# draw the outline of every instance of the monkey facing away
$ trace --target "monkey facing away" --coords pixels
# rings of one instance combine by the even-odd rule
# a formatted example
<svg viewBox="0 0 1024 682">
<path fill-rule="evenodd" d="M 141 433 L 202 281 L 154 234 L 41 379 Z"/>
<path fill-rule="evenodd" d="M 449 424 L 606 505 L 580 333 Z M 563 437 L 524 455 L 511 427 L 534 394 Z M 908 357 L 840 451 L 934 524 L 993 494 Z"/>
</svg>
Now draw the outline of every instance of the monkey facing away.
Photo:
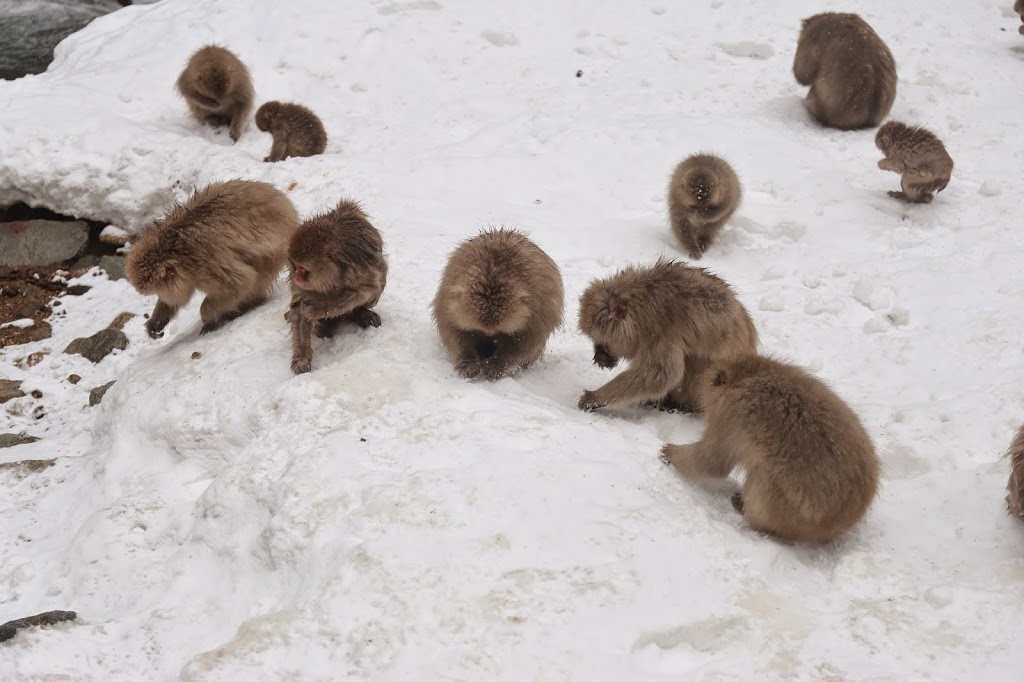
<svg viewBox="0 0 1024 682">
<path fill-rule="evenodd" d="M 857 14 L 825 12 L 803 19 L 793 67 L 795 77 L 800 84 L 811 86 L 805 101 L 809 114 L 822 125 L 846 130 L 877 126 L 887 115 L 895 99 L 897 77 L 894 59 L 888 47 L 867 23 Z"/>
<path fill-rule="evenodd" d="M 796 366 L 754 354 L 714 364 L 701 382 L 700 393 L 707 420 L 702 440 L 688 445 L 664 445 L 662 459 L 690 479 L 726 478 L 737 465 L 747 471 L 742 492 L 733 494 L 733 504 L 753 528 L 789 541 L 820 542 L 831 540 L 860 521 L 877 493 L 880 464 L 870 438 L 856 414 L 827 385 Z"/>
<path fill-rule="evenodd" d="M 598 389 L 583 392 L 577 407 L 588 411 L 610 405 L 622 405 L 653 401 L 665 406 L 692 412 L 700 412 L 697 389 L 700 376 L 712 361 L 755 352 L 757 345 L 757 332 L 748 313 L 725 281 L 703 269 L 668 260 L 660 260 L 650 267 L 630 266 L 607 278 L 593 281 L 580 298 L 579 329 L 594 341 L 594 363 L 604 369 L 614 368 L 621 357 L 631 362 L 629 368 Z"/>
<path fill-rule="evenodd" d="M 1007 486 L 1007 507 L 1010 514 L 1024 519 L 1024 425 L 1022 425 L 1016 434 L 1007 453 L 1011 461 L 1011 472 Z M 1018 0 L 1019 5 L 1024 0 Z"/>
<path fill-rule="evenodd" d="M 177 88 L 186 101 L 194 117 L 202 123 L 214 126 L 230 125 L 229 133 L 232 140 L 237 142 L 246 124 L 248 116 L 252 108 L 254 95 L 252 82 L 248 70 L 235 54 L 221 46 L 209 45 L 196 50 L 176 82 Z"/>
<path fill-rule="evenodd" d="M 265 301 L 270 289 L 286 262 L 288 242 L 300 222 L 290 199 L 271 185 L 261 182 L 235 180 L 211 184 L 195 192 L 190 199 L 173 207 L 167 215 L 151 224 L 133 245 L 126 258 L 126 277 L 141 294 L 159 296 L 146 328 L 152 338 L 163 337 L 163 329 L 197 289 L 207 295 L 201 305 L 202 333 L 207 333 Z"/>
<path fill-rule="evenodd" d="M 888 121 L 876 133 L 875 144 L 887 157 L 877 162 L 880 169 L 901 173 L 902 192 L 888 191 L 889 195 L 903 201 L 915 203 L 930 203 L 933 198 L 933 193 L 942 191 L 948 184 L 954 166 L 953 161 L 939 138 L 925 128 L 907 125 L 898 121 Z"/>
<path fill-rule="evenodd" d="M 259 107 L 255 115 L 255 121 L 259 130 L 272 133 L 273 139 L 271 153 L 263 159 L 266 163 L 280 161 L 288 157 L 306 157 L 322 154 L 326 147 L 327 137 L 323 124 L 317 115 L 306 107 L 297 104 L 271 101 Z"/>
<path fill-rule="evenodd" d="M 529 366 L 540 357 L 551 334 L 562 322 L 564 302 L 562 278 L 557 265 L 545 252 L 518 230 L 502 228 L 486 230 L 460 244 L 450 255 L 433 302 L 433 317 L 443 344 L 451 357 L 457 372 L 466 379 L 482 375 L 489 380 L 495 380 Z"/>
<path fill-rule="evenodd" d="M 386 285 L 388 270 L 381 234 L 370 222 L 358 203 L 344 200 L 333 211 L 305 220 L 294 235 L 288 250 L 290 265 L 292 299 L 287 317 L 291 323 L 293 342 L 292 371 L 297 374 L 311 371 L 313 350 L 311 336 L 314 331 L 321 338 L 332 336 L 339 323 L 349 321 L 363 328 L 381 326 L 381 318 L 372 308 L 376 305 Z"/>
<path fill-rule="evenodd" d="M 668 191 L 668 201 L 670 221 L 673 232 L 692 259 L 700 259 L 739 205 L 741 198 L 741 187 L 737 175 L 728 163 L 719 157 L 708 154 L 694 154 L 679 163 L 672 174 Z"/>
</svg>

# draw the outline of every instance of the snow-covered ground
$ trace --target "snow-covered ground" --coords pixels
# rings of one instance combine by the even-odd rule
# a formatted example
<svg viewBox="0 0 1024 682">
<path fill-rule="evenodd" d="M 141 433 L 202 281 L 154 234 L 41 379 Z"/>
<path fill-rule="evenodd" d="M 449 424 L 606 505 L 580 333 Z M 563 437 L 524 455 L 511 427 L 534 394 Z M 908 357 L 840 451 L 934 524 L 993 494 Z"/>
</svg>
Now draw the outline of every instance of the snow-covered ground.
<svg viewBox="0 0 1024 682">
<path fill-rule="evenodd" d="M 78 622 L 25 632 L 0 647 L 0 680 L 376 680 L 961 679 L 1020 680 L 1024 661 L 1024 526 L 1004 514 L 1005 448 L 1024 415 L 1024 237 L 1020 217 L 1024 44 L 1010 0 L 693 2 L 394 0 L 347 4 L 331 0 L 166 0 L 102 17 L 61 44 L 48 73 L 0 85 L 0 204 L 18 199 L 137 231 L 197 185 L 235 177 L 266 180 L 287 191 L 305 216 L 349 195 L 362 201 L 385 236 L 392 274 L 379 308 L 385 326 L 318 343 L 312 374 L 292 377 L 283 281 L 272 302 L 211 335 L 199 337 L 198 299 L 154 342 L 144 335 L 141 316 L 152 304 L 124 283 L 88 275 L 89 293 L 65 299 L 51 340 L 1 350 L 0 373 L 44 394 L 5 403 L 0 432 L 24 430 L 42 440 L 0 452 L 0 461 L 58 457 L 55 467 L 22 477 L 0 469 L 0 622 L 53 608 L 78 611 Z M 809 366 L 859 411 L 885 462 L 882 492 L 863 525 L 830 547 L 788 547 L 753 533 L 731 508 L 726 492 L 688 485 L 657 460 L 661 444 L 698 439 L 700 419 L 640 409 L 579 413 L 576 397 L 613 376 L 590 365 L 590 344 L 574 329 L 578 296 L 589 281 L 627 263 L 681 255 L 666 225 L 665 186 L 674 163 L 697 149 L 719 152 L 734 164 L 746 188 L 742 209 L 701 262 L 731 282 L 756 319 L 765 349 Z M 430 322 L 428 306 L 447 252 L 481 227 L 501 224 L 524 228 L 563 267 L 570 320 L 536 367 L 498 383 L 467 382 L 455 377 Z M 900 178 L 878 170 L 872 132 L 832 132 L 810 124 L 790 69 L 800 18 L 826 9 L 859 11 L 891 46 L 901 77 L 892 117 L 928 126 L 944 140 L 956 162 L 953 181 L 933 204 L 908 207 L 885 196 Z M 192 120 L 172 85 L 191 51 L 213 40 L 230 47 L 250 66 L 259 100 L 299 100 L 320 114 L 331 136 L 325 156 L 264 165 L 271 138 L 251 125 L 238 144 Z M 94 333 L 122 311 L 134 312 L 128 349 L 98 364 L 59 353 L 73 337 Z M 117 379 L 99 407 L 87 408 L 89 388 Z M 33 368 L 15 362 L 38 349 L 52 352 Z"/>
</svg>

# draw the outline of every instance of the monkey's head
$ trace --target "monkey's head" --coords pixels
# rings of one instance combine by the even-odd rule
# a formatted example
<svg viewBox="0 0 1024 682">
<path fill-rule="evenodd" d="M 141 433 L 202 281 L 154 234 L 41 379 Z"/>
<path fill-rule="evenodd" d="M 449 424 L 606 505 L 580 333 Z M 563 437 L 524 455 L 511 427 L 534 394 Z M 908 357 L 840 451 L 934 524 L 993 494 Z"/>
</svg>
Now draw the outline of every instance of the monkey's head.
<svg viewBox="0 0 1024 682">
<path fill-rule="evenodd" d="M 145 234 L 130 250 L 125 259 L 125 274 L 130 283 L 143 295 L 156 295 L 167 304 L 176 307 L 186 304 L 191 296 L 193 289 L 187 275 L 182 268 L 182 262 L 175 254 L 171 253 L 154 239 L 146 239 Z"/>
<path fill-rule="evenodd" d="M 579 330 L 598 343 L 605 345 L 614 356 L 629 357 L 639 337 L 642 324 L 643 291 L 630 282 L 633 273 L 627 269 L 610 278 L 593 281 L 581 296 L 578 323 Z"/>
<path fill-rule="evenodd" d="M 289 267 L 290 277 L 293 284 L 301 289 L 323 293 L 327 293 L 341 288 L 350 275 L 343 261 L 329 245 L 309 238 L 315 234 L 298 232 L 292 240 L 289 250 Z"/>
<path fill-rule="evenodd" d="M 892 147 L 896 138 L 905 133 L 907 126 L 899 121 L 889 121 L 878 129 L 875 138 L 876 147 L 884 153 L 888 154 Z"/>
<path fill-rule="evenodd" d="M 259 107 L 255 115 L 255 122 L 258 128 L 262 131 L 268 131 L 272 128 L 280 113 L 281 109 L 280 102 L 272 101 L 264 104 Z"/>
<path fill-rule="evenodd" d="M 490 336 L 501 334 L 515 334 L 528 325 L 531 316 L 530 293 L 515 281 L 502 277 L 489 277 L 485 272 L 471 271 L 458 283 L 449 287 L 446 293 L 447 309 L 456 327 L 468 331 L 478 331 Z"/>
<path fill-rule="evenodd" d="M 682 181 L 682 186 L 684 203 L 691 209 L 711 208 L 716 207 L 722 203 L 724 190 L 716 175 L 704 169 L 698 168 L 687 174 Z"/>
</svg>

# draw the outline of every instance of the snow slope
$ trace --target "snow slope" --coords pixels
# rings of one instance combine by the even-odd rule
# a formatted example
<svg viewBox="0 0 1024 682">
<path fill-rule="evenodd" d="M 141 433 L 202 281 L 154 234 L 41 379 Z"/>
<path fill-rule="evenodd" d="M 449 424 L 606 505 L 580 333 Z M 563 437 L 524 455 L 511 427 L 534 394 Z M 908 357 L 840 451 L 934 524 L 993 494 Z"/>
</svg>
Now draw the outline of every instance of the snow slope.
<svg viewBox="0 0 1024 682">
<path fill-rule="evenodd" d="M 353 331 L 317 346 L 313 374 L 291 376 L 284 285 L 272 302 L 211 335 L 200 337 L 197 300 L 156 341 L 144 337 L 141 316 L 127 324 L 131 345 L 98 365 L 58 353 L 72 337 L 93 333 L 123 309 L 141 314 L 152 304 L 124 283 L 86 276 L 95 289 L 66 303 L 52 340 L 1 350 L 4 375 L 43 391 L 49 414 L 34 422 L 28 396 L 5 404 L 0 432 L 26 430 L 43 440 L 0 452 L 0 461 L 60 456 L 54 468 L 24 477 L 0 469 L 0 622 L 48 609 L 76 609 L 79 622 L 20 634 L 2 647 L 0 680 L 319 680 L 1018 679 L 1024 666 L 1024 527 L 1004 514 L 1005 448 L 1024 415 L 1021 309 L 1024 247 L 1016 188 L 1024 158 L 1019 122 L 1024 45 L 1008 0 L 831 3 L 779 0 L 769 8 L 727 0 L 688 2 L 388 0 L 342 6 L 333 0 L 166 0 L 101 17 L 62 44 L 48 73 L 0 85 L 0 202 L 20 199 L 137 231 L 197 185 L 238 176 L 269 181 L 288 192 L 304 215 L 331 206 L 343 195 L 361 199 L 384 234 L 392 268 L 377 330 Z M 700 419 L 639 409 L 580 413 L 575 399 L 613 376 L 591 365 L 589 344 L 574 328 L 578 296 L 591 278 L 662 255 L 681 256 L 666 225 L 665 186 L 674 163 L 701 148 L 721 153 L 734 164 L 746 188 L 743 207 L 701 263 L 729 280 L 754 315 L 767 350 L 800 362 L 830 382 L 861 413 L 886 465 L 881 495 L 863 525 L 833 546 L 786 547 L 746 529 L 723 491 L 689 486 L 657 460 L 660 445 L 699 438 Z M 563 268 L 570 321 L 535 368 L 494 384 L 455 378 L 430 323 L 428 306 L 447 252 L 482 226 L 501 224 L 525 229 Z M 790 69 L 800 18 L 825 9 L 858 10 L 889 43 L 902 78 L 892 117 L 930 126 L 945 142 L 957 164 L 952 183 L 931 205 L 907 207 L 885 196 L 899 177 L 878 170 L 872 132 L 827 132 L 809 123 Z M 232 47 L 251 68 L 259 100 L 298 100 L 320 113 L 331 137 L 324 156 L 264 165 L 271 138 L 251 126 L 238 144 L 190 119 L 172 84 L 191 51 L 212 40 Z M 88 388 L 117 378 L 100 407 L 84 408 Z M 55 351 L 33 368 L 16 367 L 15 361 L 41 348 Z"/>
</svg>

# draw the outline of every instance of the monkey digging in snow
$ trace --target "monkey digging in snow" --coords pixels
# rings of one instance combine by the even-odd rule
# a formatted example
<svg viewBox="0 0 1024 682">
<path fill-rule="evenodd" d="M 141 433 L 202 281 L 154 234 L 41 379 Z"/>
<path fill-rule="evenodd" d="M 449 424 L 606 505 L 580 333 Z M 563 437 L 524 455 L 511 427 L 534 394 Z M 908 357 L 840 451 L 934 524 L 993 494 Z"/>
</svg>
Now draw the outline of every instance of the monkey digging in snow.
<svg viewBox="0 0 1024 682">
<path fill-rule="evenodd" d="M 1009 513 L 1020 518 L 1024 518 L 1024 425 L 1022 425 L 1014 438 L 1007 454 L 1011 461 L 1011 472 L 1008 483 L 1006 500 Z"/>
<path fill-rule="evenodd" d="M 299 222 L 297 214 L 289 198 L 267 183 L 237 180 L 212 184 L 198 191 L 187 201 L 174 207 L 166 216 L 150 225 L 132 247 L 126 258 L 126 277 L 141 294 L 159 296 L 146 328 L 151 337 L 160 338 L 167 324 L 197 289 L 207 295 L 201 305 L 202 333 L 209 332 L 266 300 L 267 294 L 286 262 L 287 245 Z"/>
<path fill-rule="evenodd" d="M 443 344 L 452 358 L 456 371 L 465 378 L 472 378 L 482 374 L 486 379 L 495 380 L 524 368 L 540 357 L 551 334 L 562 322 L 564 299 L 561 275 L 555 262 L 533 242 L 517 230 L 503 228 L 485 231 L 459 245 L 450 255 L 433 302 L 433 316 Z"/>
<path fill-rule="evenodd" d="M 195 52 L 176 82 L 177 88 L 186 101 L 193 115 L 202 123 L 214 126 L 230 125 L 229 133 L 232 140 L 238 140 L 246 124 L 253 102 L 253 88 L 248 69 L 230 50 L 210 44 Z"/>
<path fill-rule="evenodd" d="M 323 124 L 316 114 L 306 107 L 297 104 L 272 101 L 261 105 L 255 115 L 255 121 L 259 130 L 272 133 L 273 139 L 272 147 L 269 155 L 263 159 L 267 162 L 277 162 L 289 157 L 306 157 L 322 154 L 326 147 L 327 137 Z"/>
<path fill-rule="evenodd" d="M 693 412 L 700 411 L 696 383 L 711 361 L 756 352 L 757 334 L 752 320 L 727 283 L 707 271 L 672 261 L 660 260 L 649 268 L 630 266 L 610 277 L 592 282 L 580 298 L 579 329 L 594 341 L 594 363 L 603 368 L 614 368 L 621 357 L 631 362 L 629 368 L 598 389 L 584 392 L 578 403 L 579 408 L 588 411 L 605 406 L 655 402 L 667 407 Z"/>
<path fill-rule="evenodd" d="M 733 504 L 753 528 L 789 541 L 826 542 L 855 525 L 864 515 L 876 494 L 880 465 L 871 441 L 855 412 L 825 384 L 798 367 L 755 355 L 715 363 L 701 382 L 701 398 L 707 420 L 701 441 L 686 445 L 665 445 L 662 458 L 691 480 L 726 478 L 737 465 L 747 470 L 742 492 L 733 494 Z"/>
<path fill-rule="evenodd" d="M 671 227 L 677 238 L 692 259 L 700 259 L 739 205 L 741 198 L 741 187 L 737 176 L 729 164 L 719 157 L 707 154 L 694 154 L 678 164 L 671 178 L 668 193 L 668 202 Z"/>
<path fill-rule="evenodd" d="M 888 113 L 895 99 L 897 77 L 894 59 L 887 46 L 868 24 L 856 14 L 827 12 L 804 18 L 793 65 L 794 76 L 800 84 L 811 86 L 805 101 L 809 114 L 822 125 L 842 129 L 855 129 L 877 126 Z"/>
<path fill-rule="evenodd" d="M 900 200 L 915 203 L 927 203 L 932 201 L 934 193 L 942 191 L 948 184 L 954 166 L 953 161 L 939 138 L 925 128 L 910 126 L 898 121 L 888 121 L 876 132 L 875 144 L 887 157 L 877 162 L 880 169 L 901 173 L 901 192 L 889 191 L 889 195 Z"/>
<path fill-rule="evenodd" d="M 288 254 L 290 262 L 292 299 L 287 317 L 291 323 L 293 339 L 292 371 L 296 374 L 310 372 L 313 354 L 311 336 L 314 330 L 319 338 L 331 337 L 340 322 L 349 321 L 363 328 L 381 326 L 381 317 L 371 309 L 376 305 L 386 285 L 388 270 L 381 236 L 356 202 L 342 201 L 334 210 L 305 221 L 292 238 Z"/>
</svg>

